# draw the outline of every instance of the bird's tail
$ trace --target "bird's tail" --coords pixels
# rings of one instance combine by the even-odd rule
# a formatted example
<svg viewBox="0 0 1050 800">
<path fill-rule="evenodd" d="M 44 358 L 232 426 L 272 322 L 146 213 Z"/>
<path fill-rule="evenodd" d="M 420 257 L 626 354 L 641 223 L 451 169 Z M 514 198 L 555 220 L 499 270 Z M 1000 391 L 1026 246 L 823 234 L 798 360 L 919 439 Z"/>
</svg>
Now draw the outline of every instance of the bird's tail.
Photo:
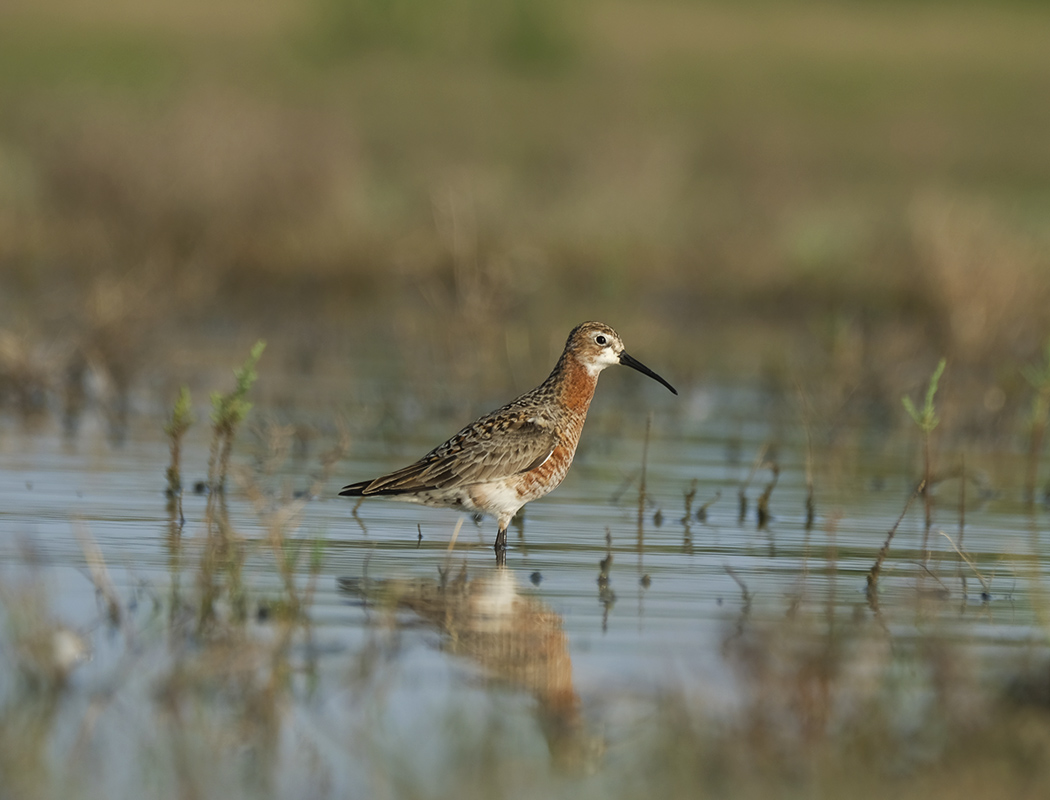
<svg viewBox="0 0 1050 800">
<path fill-rule="evenodd" d="M 339 492 L 339 496 L 364 496 L 364 490 L 373 482 L 370 480 L 366 480 L 343 487 Z"/>
</svg>

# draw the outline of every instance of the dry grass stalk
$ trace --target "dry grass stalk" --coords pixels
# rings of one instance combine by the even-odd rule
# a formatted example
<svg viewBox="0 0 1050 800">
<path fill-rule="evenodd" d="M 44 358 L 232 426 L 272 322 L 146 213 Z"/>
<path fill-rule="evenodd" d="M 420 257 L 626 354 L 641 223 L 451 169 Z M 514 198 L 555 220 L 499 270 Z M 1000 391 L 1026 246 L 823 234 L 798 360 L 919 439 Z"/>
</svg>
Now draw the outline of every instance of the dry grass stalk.
<svg viewBox="0 0 1050 800">
<path fill-rule="evenodd" d="M 641 570 L 641 560 L 644 547 L 644 515 L 647 498 L 647 475 L 648 453 L 652 422 L 651 412 L 647 417 L 643 446 L 639 484 L 637 526 L 637 548 L 639 556 L 639 570 Z"/>
<path fill-rule="evenodd" d="M 878 587 L 878 580 L 883 563 L 888 554 L 889 548 L 896 531 L 906 515 L 911 504 L 917 496 L 925 490 L 926 486 L 925 479 L 919 483 L 906 502 L 899 517 L 889 531 L 885 540 L 877 555 L 876 559 L 867 576 L 867 589 L 869 601 L 877 597 Z"/>
</svg>

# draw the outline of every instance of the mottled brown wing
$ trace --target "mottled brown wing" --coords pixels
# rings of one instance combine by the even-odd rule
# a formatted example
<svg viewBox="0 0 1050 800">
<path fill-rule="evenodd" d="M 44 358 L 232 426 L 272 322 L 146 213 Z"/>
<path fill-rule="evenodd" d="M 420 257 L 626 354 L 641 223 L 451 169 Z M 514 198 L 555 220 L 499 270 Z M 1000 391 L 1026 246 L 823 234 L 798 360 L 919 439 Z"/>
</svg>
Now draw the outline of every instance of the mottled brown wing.
<svg viewBox="0 0 1050 800">
<path fill-rule="evenodd" d="M 441 489 L 499 480 L 534 468 L 550 457 L 558 437 L 552 424 L 539 418 L 496 418 L 483 419 L 469 426 L 413 464 L 384 476 L 344 487 L 340 495 L 349 496 L 389 495 Z"/>
</svg>

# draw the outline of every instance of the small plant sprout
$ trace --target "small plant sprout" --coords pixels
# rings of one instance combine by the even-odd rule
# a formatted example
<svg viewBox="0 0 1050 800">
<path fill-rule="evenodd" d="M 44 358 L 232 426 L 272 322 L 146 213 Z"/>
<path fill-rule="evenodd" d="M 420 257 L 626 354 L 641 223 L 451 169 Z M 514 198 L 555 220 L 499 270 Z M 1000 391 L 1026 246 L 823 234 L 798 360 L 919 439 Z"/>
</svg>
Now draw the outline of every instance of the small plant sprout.
<svg viewBox="0 0 1050 800">
<path fill-rule="evenodd" d="M 1034 502 L 1039 460 L 1041 453 L 1050 407 L 1050 340 L 1048 338 L 1044 353 L 1044 362 L 1038 366 L 1030 365 L 1022 368 L 1022 374 L 1036 391 L 1032 404 L 1032 410 L 1030 420 L 1030 436 L 1029 453 L 1024 490 L 1026 502 L 1030 505 Z"/>
<path fill-rule="evenodd" d="M 212 490 L 221 492 L 224 488 L 231 450 L 237 428 L 251 410 L 252 404 L 245 399 L 248 391 L 257 379 L 256 365 L 265 347 L 265 342 L 260 340 L 252 347 L 249 356 L 240 369 L 234 370 L 235 388 L 228 393 L 213 392 L 211 396 L 213 410 L 211 415 L 214 435 L 209 463 L 209 480 Z"/>
<path fill-rule="evenodd" d="M 226 573 L 226 589 L 235 618 L 243 620 L 247 614 L 247 599 L 242 577 L 244 553 L 229 524 L 224 491 L 231 453 L 237 429 L 253 406 L 244 398 L 257 378 L 255 368 L 266 344 L 260 340 L 254 345 L 242 367 L 234 370 L 235 388 L 229 393 L 212 392 L 212 407 L 213 436 L 209 455 L 208 476 L 211 493 L 208 498 L 207 511 L 207 535 L 198 576 L 201 598 L 198 614 L 198 631 L 202 632 L 215 621 L 215 607 L 224 586 L 216 580 L 220 573 Z"/>
<path fill-rule="evenodd" d="M 245 396 L 258 377 L 255 368 L 265 348 L 265 342 L 260 340 L 253 346 L 247 359 L 240 369 L 234 369 L 235 387 L 232 392 L 225 394 L 214 391 L 211 396 L 213 408 L 212 419 L 217 431 L 227 432 L 234 429 L 245 418 L 253 406 L 245 400 Z"/>
<path fill-rule="evenodd" d="M 166 473 L 169 513 L 173 519 L 178 519 L 180 527 L 184 519 L 182 509 L 181 456 L 182 438 L 195 421 L 192 409 L 191 398 L 188 387 L 182 386 L 175 402 L 171 416 L 163 428 L 170 441 L 171 461 Z"/>
<path fill-rule="evenodd" d="M 923 439 L 924 472 L 923 479 L 925 510 L 925 528 L 923 545 L 924 561 L 926 556 L 929 530 L 932 524 L 932 498 L 930 492 L 932 472 L 930 437 L 940 420 L 936 413 L 934 402 L 938 384 L 946 366 L 946 359 L 942 358 L 931 376 L 925 397 L 924 405 L 921 410 L 916 408 L 909 396 L 902 397 L 902 404 L 922 433 Z"/>
<path fill-rule="evenodd" d="M 917 410 L 909 396 L 902 397 L 903 406 L 925 435 L 929 435 L 936 427 L 940 421 L 935 412 L 934 400 L 939 381 L 946 366 L 946 359 L 942 358 L 935 369 L 930 380 L 925 398 L 924 406 L 921 411 Z"/>
</svg>

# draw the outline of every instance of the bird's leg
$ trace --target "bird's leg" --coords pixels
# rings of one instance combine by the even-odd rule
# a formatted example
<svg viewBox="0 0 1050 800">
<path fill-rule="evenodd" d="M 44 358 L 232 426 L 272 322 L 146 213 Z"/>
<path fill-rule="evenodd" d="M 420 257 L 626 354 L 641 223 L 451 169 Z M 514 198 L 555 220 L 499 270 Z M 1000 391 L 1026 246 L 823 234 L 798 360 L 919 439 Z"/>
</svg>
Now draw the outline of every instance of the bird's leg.
<svg viewBox="0 0 1050 800">
<path fill-rule="evenodd" d="M 497 565 L 505 565 L 506 561 L 507 539 L 507 532 L 505 527 L 501 527 L 498 531 L 494 545 L 494 549 L 496 557 Z"/>
</svg>

